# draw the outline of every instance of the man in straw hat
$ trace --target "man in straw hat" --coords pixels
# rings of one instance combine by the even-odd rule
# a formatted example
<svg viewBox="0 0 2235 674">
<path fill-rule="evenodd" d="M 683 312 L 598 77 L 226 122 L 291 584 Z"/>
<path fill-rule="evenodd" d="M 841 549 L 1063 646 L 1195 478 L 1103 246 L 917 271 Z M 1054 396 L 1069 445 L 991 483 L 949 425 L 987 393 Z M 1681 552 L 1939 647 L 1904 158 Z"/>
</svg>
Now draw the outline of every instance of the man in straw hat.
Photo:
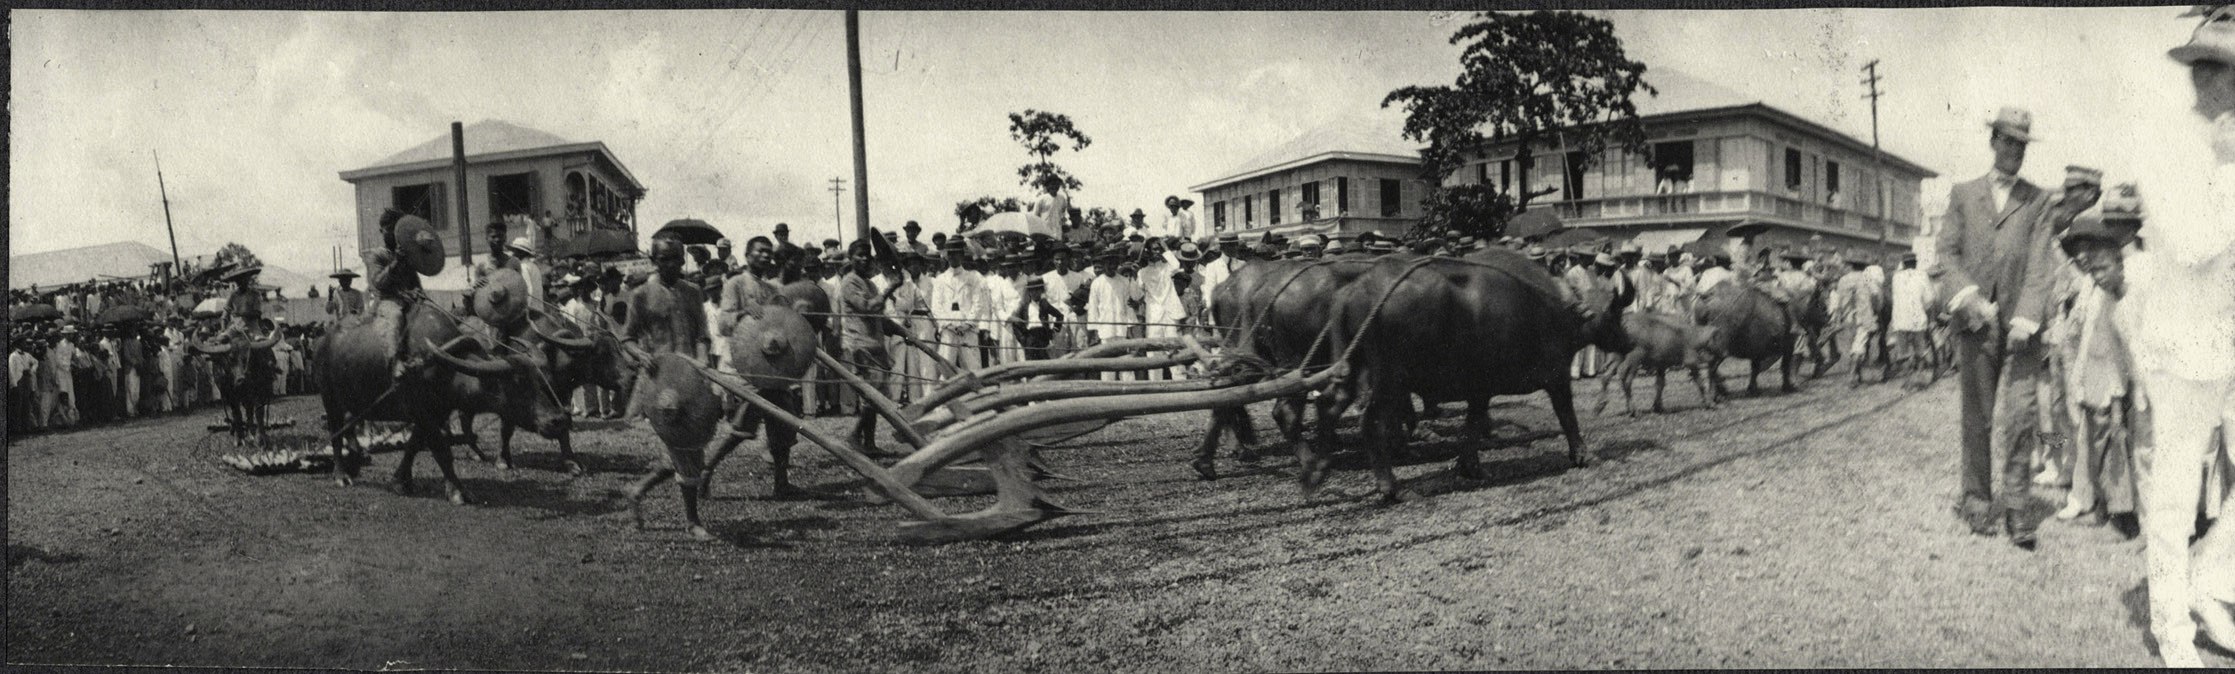
<svg viewBox="0 0 2235 674">
<path fill-rule="evenodd" d="M 364 299 L 363 292 L 352 287 L 352 283 L 359 276 L 354 270 L 344 269 L 330 275 L 340 285 L 328 293 L 327 312 L 335 317 L 337 321 L 362 314 L 364 310 Z"/>
<path fill-rule="evenodd" d="M 2228 498 L 2211 505 L 2226 486 L 2206 479 L 2205 463 L 2228 465 L 2227 434 L 2235 425 L 2235 338 L 2235 254 L 2225 235 L 2235 227 L 2235 91 L 2235 5 L 2198 7 L 2203 19 L 2188 42 L 2168 54 L 2188 68 L 2195 95 L 2192 111 L 2209 124 L 2210 136 L 2200 134 L 2191 141 L 2212 148 L 2216 156 L 2199 165 L 2175 166 L 2169 173 L 2192 179 L 2151 215 L 2152 229 L 2161 232 L 2122 260 L 2122 293 L 2115 316 L 2135 366 L 2137 421 L 2150 427 L 2150 444 L 2135 448 L 2153 632 L 2166 665 L 2201 666 L 2194 642 L 2198 625 L 2190 613 L 2200 615 L 2205 634 L 2222 647 L 2235 648 L 2235 532 Z M 2189 542 L 2200 506 L 2220 520 L 2191 551 Z"/>
<path fill-rule="evenodd" d="M 514 237 L 505 249 L 516 261 L 515 265 L 521 274 L 526 286 L 533 305 L 540 307 L 546 298 L 546 275 L 542 264 L 538 259 L 538 252 L 528 238 L 524 237 Z"/>
<path fill-rule="evenodd" d="M 1995 536 L 1998 525 L 2017 521 L 2028 478 L 2025 452 L 2003 455 L 2005 498 L 1997 502 L 1993 479 L 1996 447 L 2016 447 L 2016 443 L 1996 443 L 1992 434 L 1998 387 L 2004 364 L 2000 347 L 2006 331 L 2029 333 L 2038 328 L 2030 319 L 2015 322 L 2014 301 L 2024 281 L 2026 264 L 2036 244 L 2034 227 L 2047 204 L 2045 191 L 2020 177 L 2027 146 L 2033 139 L 2031 114 L 2019 108 L 2003 108 L 1987 124 L 1994 165 L 1986 175 L 1953 185 L 1942 229 L 1936 239 L 1938 255 L 1928 274 L 1938 285 L 1959 330 L 1958 353 L 1961 383 L 1961 495 L 1954 511 L 1976 535 Z M 2012 540 L 2030 546 L 2030 532 L 2021 526 Z"/>
<path fill-rule="evenodd" d="M 979 274 L 969 268 L 969 250 L 967 241 L 958 236 L 946 240 L 944 244 L 949 267 L 932 277 L 929 295 L 931 316 L 936 328 L 941 356 L 965 372 L 983 367 L 982 351 L 977 348 L 977 332 L 976 317 L 983 312 L 983 291 L 985 287 Z"/>
</svg>

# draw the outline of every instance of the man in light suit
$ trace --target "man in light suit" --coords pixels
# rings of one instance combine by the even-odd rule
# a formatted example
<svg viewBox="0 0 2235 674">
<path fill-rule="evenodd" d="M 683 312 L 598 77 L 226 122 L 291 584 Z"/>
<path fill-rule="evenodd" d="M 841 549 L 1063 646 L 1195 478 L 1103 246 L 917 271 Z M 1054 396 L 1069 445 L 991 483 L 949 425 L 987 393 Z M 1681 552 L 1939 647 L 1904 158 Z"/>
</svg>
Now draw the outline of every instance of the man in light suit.
<svg viewBox="0 0 2235 674">
<path fill-rule="evenodd" d="M 2029 483 L 2027 449 L 2016 442 L 1996 443 L 1992 436 L 1997 387 L 2002 375 L 2004 340 L 2027 341 L 2041 327 L 2032 319 L 2013 315 L 2035 244 L 2033 228 L 2047 204 L 2045 191 L 2019 176 L 2030 136 L 2031 116 L 2026 110 L 2004 107 L 1989 124 L 1994 166 L 1987 175 L 1952 186 L 1944 224 L 1936 239 L 1937 255 L 1929 273 L 1954 316 L 1961 385 L 1961 496 L 1955 511 L 1977 535 L 1995 536 L 1998 523 L 2019 525 L 2012 540 L 2023 547 L 2032 544 L 2030 526 L 2018 522 L 2017 512 L 2024 503 Z M 1992 483 L 1996 444 L 2005 446 L 2002 500 L 1996 501 Z"/>
</svg>

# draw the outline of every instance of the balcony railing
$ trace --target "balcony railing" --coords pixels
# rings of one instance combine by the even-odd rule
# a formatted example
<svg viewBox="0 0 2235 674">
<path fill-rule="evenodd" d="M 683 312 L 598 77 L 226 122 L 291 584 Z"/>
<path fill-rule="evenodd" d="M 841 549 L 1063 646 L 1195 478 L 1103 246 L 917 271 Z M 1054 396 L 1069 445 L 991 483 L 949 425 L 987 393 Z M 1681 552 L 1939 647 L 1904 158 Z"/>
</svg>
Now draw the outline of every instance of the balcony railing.
<svg viewBox="0 0 2235 674">
<path fill-rule="evenodd" d="M 1728 214 L 1732 216 L 1762 215 L 1875 238 L 1879 233 L 1880 219 L 1869 215 L 1760 191 L 1731 191 L 1621 196 L 1554 202 L 1555 211 L 1561 220 L 1576 226 L 1629 224 L 1623 221 L 1648 218 Z M 1888 239 L 1902 239 L 1914 235 L 1915 225 L 1893 222 L 1887 233 Z"/>
</svg>

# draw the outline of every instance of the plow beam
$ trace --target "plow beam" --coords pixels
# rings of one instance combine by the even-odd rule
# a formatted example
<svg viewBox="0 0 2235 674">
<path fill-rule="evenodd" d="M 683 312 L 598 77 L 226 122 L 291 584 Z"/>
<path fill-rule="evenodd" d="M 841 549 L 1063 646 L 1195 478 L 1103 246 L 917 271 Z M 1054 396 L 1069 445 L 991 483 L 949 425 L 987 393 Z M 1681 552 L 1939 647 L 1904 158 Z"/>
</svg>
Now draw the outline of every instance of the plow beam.
<svg viewBox="0 0 2235 674">
<path fill-rule="evenodd" d="M 1007 363 L 967 373 L 945 384 L 905 410 L 909 416 L 916 417 L 991 384 L 1014 379 L 1072 374 L 1098 374 L 1104 372 L 1120 372 L 1161 368 L 1192 363 L 1197 359 L 1193 353 L 1175 353 L 1162 356 L 1093 357 L 1056 359 Z"/>
<path fill-rule="evenodd" d="M 979 411 L 992 410 L 1030 403 L 1074 398 L 1153 393 L 1210 390 L 1218 383 L 1211 379 L 1186 379 L 1182 380 L 1136 382 L 1070 381 L 1045 381 L 999 384 L 925 414 L 916 424 L 926 433 L 931 433 L 977 415 Z"/>
<path fill-rule="evenodd" d="M 1020 442 L 1003 443 L 986 452 L 998 496 L 996 504 L 984 510 L 959 516 L 949 515 L 861 453 L 848 442 L 830 436 L 757 394 L 742 376 L 716 371 L 694 363 L 694 367 L 710 382 L 762 411 L 770 422 L 790 426 L 803 438 L 823 448 L 869 481 L 875 491 L 922 520 L 901 526 L 898 538 L 905 542 L 928 544 L 982 539 L 1028 527 L 1047 520 L 1078 513 L 1052 503 L 1027 475 L 1030 461 L 1029 448 Z"/>
<path fill-rule="evenodd" d="M 1005 411 L 985 420 L 940 434 L 931 443 L 891 467 L 890 476 L 902 485 L 914 485 L 927 471 L 993 442 L 1005 440 L 1038 428 L 1074 422 L 1236 406 L 1298 394 L 1325 386 L 1348 370 L 1341 364 L 1310 376 L 1297 372 L 1266 381 L 1211 390 L 1152 393 L 1061 400 Z"/>
<path fill-rule="evenodd" d="M 854 373 L 851 369 L 819 348 L 814 351 L 817 361 L 826 368 L 836 373 L 897 430 L 902 439 L 912 447 L 921 447 L 928 443 L 928 438 L 905 416 L 897 403 Z"/>
</svg>

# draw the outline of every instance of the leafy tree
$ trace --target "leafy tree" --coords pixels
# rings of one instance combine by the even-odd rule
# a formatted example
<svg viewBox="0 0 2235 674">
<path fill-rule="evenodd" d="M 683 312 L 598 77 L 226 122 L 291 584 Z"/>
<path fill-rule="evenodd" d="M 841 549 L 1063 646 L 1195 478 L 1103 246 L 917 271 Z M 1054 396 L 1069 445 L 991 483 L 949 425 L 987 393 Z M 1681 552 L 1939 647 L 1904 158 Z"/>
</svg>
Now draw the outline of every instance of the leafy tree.
<svg viewBox="0 0 2235 674">
<path fill-rule="evenodd" d="M 231 264 L 237 267 L 262 266 L 261 261 L 255 254 L 242 244 L 229 242 L 219 249 L 214 255 L 215 263 L 220 265 Z"/>
<path fill-rule="evenodd" d="M 1060 150 L 1064 139 L 1070 140 L 1073 152 L 1082 151 L 1091 144 L 1091 138 L 1076 128 L 1069 116 L 1057 113 L 1028 109 L 1022 112 L 1009 114 L 1011 136 L 1025 148 L 1035 161 L 1019 167 L 1020 183 L 1046 192 L 1051 184 L 1073 191 L 1080 189 L 1083 183 L 1049 159 Z"/>
<path fill-rule="evenodd" d="M 1082 217 L 1084 225 L 1097 232 L 1107 227 L 1122 227 L 1130 221 L 1129 217 L 1120 213 L 1115 208 L 1095 207 L 1085 211 Z"/>
<path fill-rule="evenodd" d="M 1644 133 L 1631 98 L 1635 92 L 1656 93 L 1642 78 L 1647 66 L 1628 57 L 1610 22 L 1571 11 L 1540 11 L 1524 14 L 1482 12 L 1450 37 L 1451 44 L 1467 43 L 1460 57 L 1463 71 L 1451 86 L 1407 86 L 1388 93 L 1382 106 L 1401 104 L 1407 113 L 1404 138 L 1429 145 L 1422 153 L 1424 178 L 1439 186 L 1474 153 L 1493 145 L 1510 144 L 1517 148 L 1516 164 L 1531 168 L 1540 149 L 1580 152 L 1587 167 L 1611 147 L 1634 153 L 1645 153 Z M 1524 184 L 1509 192 L 1484 184 L 1433 190 L 1424 203 L 1428 215 L 1414 231 L 1420 236 L 1455 233 L 1497 237 L 1511 216 L 1525 210 L 1532 199 L 1555 193 L 1555 189 L 1531 190 Z"/>
</svg>

